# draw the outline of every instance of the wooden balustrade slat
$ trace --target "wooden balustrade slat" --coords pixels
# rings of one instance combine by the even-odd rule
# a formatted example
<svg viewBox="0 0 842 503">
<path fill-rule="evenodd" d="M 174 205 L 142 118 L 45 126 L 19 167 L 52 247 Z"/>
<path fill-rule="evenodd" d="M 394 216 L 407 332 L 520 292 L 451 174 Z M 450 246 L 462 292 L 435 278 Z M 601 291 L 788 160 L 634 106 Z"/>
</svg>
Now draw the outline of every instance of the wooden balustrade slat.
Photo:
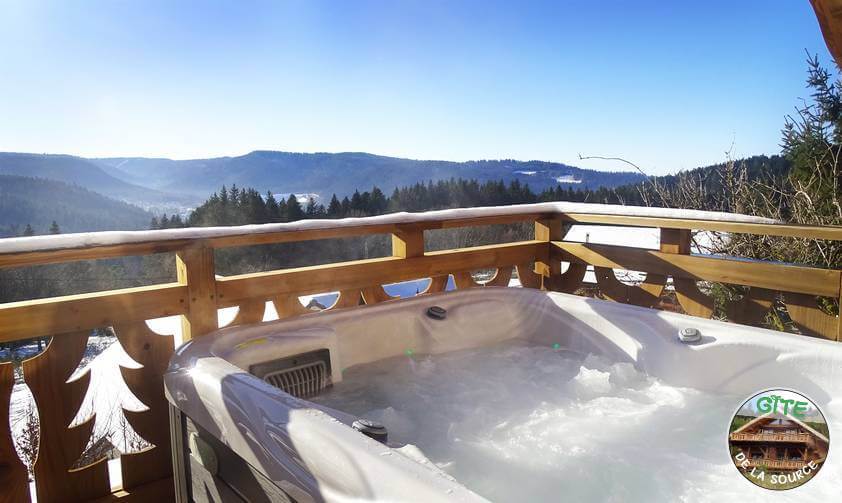
<svg viewBox="0 0 842 503">
<path fill-rule="evenodd" d="M 386 292 L 382 285 L 375 285 L 369 287 L 363 288 L 361 292 L 362 293 L 364 304 L 369 305 L 376 304 L 381 302 L 398 298 L 397 296 L 393 297 Z"/>
<path fill-rule="evenodd" d="M 27 469 L 18 457 L 13 442 L 10 429 L 10 424 L 8 419 L 14 382 L 14 367 L 12 362 L 0 364 L 0 410 L 5 412 L 6 420 L 0 421 L 0 494 L 0 500 L 12 502 L 30 502 L 28 476 Z"/>
<path fill-rule="evenodd" d="M 815 296 L 787 292 L 783 296 L 787 311 L 796 326 L 802 334 L 836 340 L 839 321 L 837 316 L 830 315 L 822 311 L 817 304 Z"/>
<path fill-rule="evenodd" d="M 457 289 L 461 290 L 466 289 L 482 286 L 474 280 L 472 275 L 470 271 L 457 271 L 453 273 L 454 283 Z"/>
<path fill-rule="evenodd" d="M 513 266 L 507 266 L 498 268 L 493 277 L 485 283 L 485 286 L 493 286 L 504 287 L 508 286 L 511 280 L 513 273 Z"/>
<path fill-rule="evenodd" d="M 104 458 L 84 468 L 71 470 L 81 455 L 90 438 L 94 423 L 94 417 L 72 428 L 67 428 L 79 410 L 90 381 L 90 372 L 71 382 L 66 382 L 80 362 L 88 339 L 88 330 L 55 336 L 42 353 L 22 363 L 24 378 L 32 393 L 38 409 L 40 428 L 40 441 L 34 470 L 37 501 L 44 503 L 71 501 L 83 501 L 104 496 L 111 492 L 106 462 Z"/>
<path fill-rule="evenodd" d="M 238 306 L 238 312 L 228 326 L 258 323 L 262 321 L 264 317 L 266 308 L 266 301 L 260 298 L 256 298 L 242 303 Z"/>
<path fill-rule="evenodd" d="M 629 285 L 618 280 L 613 269 L 596 266 L 594 271 L 597 283 L 602 294 L 608 300 L 636 305 L 643 307 L 655 307 L 658 302 L 666 282 L 667 277 L 657 274 L 647 273 L 644 281 L 639 285 Z"/>
<path fill-rule="evenodd" d="M 450 275 L 448 274 L 444 274 L 442 275 L 434 276 L 430 278 L 430 282 L 422 293 L 423 294 L 443 292 L 446 290 L 447 285 Z"/>
<path fill-rule="evenodd" d="M 420 257 L 410 258 L 388 257 L 317 266 L 311 266 L 275 271 L 246 274 L 217 279 L 218 304 L 221 308 L 236 305 L 241 301 L 257 297 L 271 297 L 276 295 L 293 293 L 300 295 L 356 288 L 364 288 L 372 284 L 380 284 L 448 274 L 455 271 L 466 271 L 517 264 L 533 260 L 543 243 L 536 241 L 521 242 L 491 245 L 445 251 L 429 252 Z"/>
<path fill-rule="evenodd" d="M 34 337 L 39 337 L 68 332 L 110 326 L 116 323 L 150 319 L 185 313 L 187 308 L 187 287 L 176 283 L 149 286 L 0 304 L 0 342 L 4 342 Z"/>
<path fill-rule="evenodd" d="M 93 501 L 97 503 L 162 503 L 171 502 L 176 500 L 175 495 L 173 478 L 171 476 L 167 478 L 154 481 L 135 488 L 121 488 L 112 493 Z"/>
<path fill-rule="evenodd" d="M 149 409 L 141 412 L 123 411 L 128 422 L 137 433 L 154 446 L 138 453 L 124 454 L 121 459 L 123 489 L 133 489 L 154 481 L 172 476 L 172 459 L 170 445 L 169 429 L 164 427 L 168 421 L 168 403 L 163 392 L 163 376 L 175 347 L 172 336 L 163 336 L 152 332 L 144 321 L 113 326 L 118 340 L 125 352 L 143 367 L 136 369 L 121 367 L 121 373 L 128 388 Z"/>
<path fill-rule="evenodd" d="M 581 263 L 570 263 L 566 271 L 557 275 L 550 276 L 542 279 L 546 290 L 572 294 L 576 292 L 582 285 L 584 277 L 587 271 L 587 264 Z"/>
<path fill-rule="evenodd" d="M 310 313 L 312 312 L 302 305 L 297 295 L 279 295 L 272 298 L 279 319 L 287 318 Z"/>
<path fill-rule="evenodd" d="M 551 242 L 557 259 L 578 263 L 585 263 L 597 266 L 650 272 L 691 280 L 703 280 L 750 286 L 822 296 L 839 297 L 840 271 L 822 269 L 767 262 L 736 260 L 706 256 L 673 254 L 652 250 L 619 246 L 564 242 Z"/>
</svg>

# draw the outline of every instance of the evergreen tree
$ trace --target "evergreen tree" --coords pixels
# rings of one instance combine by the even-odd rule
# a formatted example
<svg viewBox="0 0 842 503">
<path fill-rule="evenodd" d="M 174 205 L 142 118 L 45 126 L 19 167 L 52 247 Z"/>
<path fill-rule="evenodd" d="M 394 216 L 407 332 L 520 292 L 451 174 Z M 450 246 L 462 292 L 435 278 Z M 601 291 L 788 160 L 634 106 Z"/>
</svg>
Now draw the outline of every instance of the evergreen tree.
<svg viewBox="0 0 842 503">
<path fill-rule="evenodd" d="M 267 191 L 267 194 L 265 199 L 265 203 L 267 218 L 269 222 L 280 222 L 281 220 L 278 203 L 271 191 Z"/>
<path fill-rule="evenodd" d="M 342 218 L 342 209 L 341 204 L 337 197 L 335 193 L 334 193 L 329 203 L 327 210 L 327 216 L 330 218 Z"/>
<path fill-rule="evenodd" d="M 286 199 L 281 198 L 278 203 L 279 208 L 278 211 L 278 222 L 285 222 L 289 221 L 288 216 L 288 207 Z"/>
<path fill-rule="evenodd" d="M 308 200 L 305 211 L 306 218 L 316 218 L 318 215 L 317 205 L 314 197 L 310 197 Z"/>
<path fill-rule="evenodd" d="M 34 231 L 33 229 L 29 223 L 27 223 L 22 235 L 25 236 L 32 236 L 34 235 Z"/>
<path fill-rule="evenodd" d="M 289 198 L 288 198 L 286 203 L 287 209 L 287 221 L 292 222 L 302 219 L 304 217 L 304 213 L 299 202 L 294 194 L 290 194 Z"/>
<path fill-rule="evenodd" d="M 54 220 L 53 220 L 49 229 L 50 234 L 60 234 L 60 228 L 56 221 Z"/>
<path fill-rule="evenodd" d="M 798 119 L 788 118 L 783 131 L 783 152 L 792 163 L 791 173 L 792 181 L 797 191 L 810 194 L 812 203 L 821 214 L 829 215 L 842 213 L 836 205 L 842 191 L 842 169 L 838 154 L 842 146 L 842 81 L 835 79 L 827 69 L 821 67 L 817 56 L 808 58 L 808 75 L 807 84 L 811 91 L 812 102 L 798 108 Z"/>
<path fill-rule="evenodd" d="M 351 197 L 350 204 L 350 215 L 355 217 L 364 215 L 363 201 L 361 195 L 357 189 Z"/>
</svg>

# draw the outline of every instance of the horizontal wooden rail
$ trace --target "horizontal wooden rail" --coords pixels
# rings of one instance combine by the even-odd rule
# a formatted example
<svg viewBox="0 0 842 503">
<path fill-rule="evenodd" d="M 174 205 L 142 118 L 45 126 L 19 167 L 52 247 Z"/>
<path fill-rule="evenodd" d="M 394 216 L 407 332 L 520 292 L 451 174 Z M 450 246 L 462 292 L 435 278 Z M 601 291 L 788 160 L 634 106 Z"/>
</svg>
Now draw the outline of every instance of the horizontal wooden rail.
<svg viewBox="0 0 842 503">
<path fill-rule="evenodd" d="M 140 232 L 96 233 L 98 237 L 114 234 L 113 241 L 87 237 L 71 244 L 65 239 L 70 235 L 40 236 L 31 238 L 32 248 L 22 250 L 17 247 L 0 247 L 0 268 L 18 267 L 83 260 L 103 259 L 171 252 L 190 247 L 200 246 L 218 248 L 353 237 L 376 234 L 393 234 L 402 229 L 428 230 L 524 222 L 549 219 L 557 219 L 572 223 L 687 229 L 828 240 L 842 240 L 842 227 L 825 227 L 802 225 L 663 217 L 550 211 L 551 205 L 539 204 L 526 207 L 536 207 L 535 211 L 527 212 L 523 206 L 494 208 L 495 214 L 464 216 L 470 210 L 460 210 L 439 218 L 411 215 L 406 222 L 395 221 L 383 222 L 391 215 L 355 219 L 353 225 L 343 221 L 318 220 L 308 228 L 303 228 L 299 223 L 254 225 L 224 228 L 171 229 Z"/>
<path fill-rule="evenodd" d="M 842 241 L 842 227 L 834 226 L 818 226 L 790 224 L 753 223 L 695 219 L 595 214 L 563 214 L 563 220 L 572 223 L 665 228 L 737 233 L 785 237 L 838 241 Z"/>
<path fill-rule="evenodd" d="M 411 229 L 421 231 L 487 225 L 508 224 L 533 221 L 546 216 L 546 213 L 513 213 L 515 214 L 444 219 L 409 223 L 371 224 L 326 226 L 322 228 L 261 231 L 260 227 L 277 228 L 276 224 L 254 225 L 244 229 L 232 226 L 224 235 L 212 237 L 178 238 L 172 236 L 185 235 L 192 229 L 172 229 L 160 231 L 145 231 L 143 235 L 155 238 L 150 240 L 126 242 L 121 244 L 93 245 L 82 242 L 79 246 L 65 247 L 47 247 L 41 250 L 14 252 L 0 252 L 0 269 L 84 260 L 94 260 L 172 252 L 191 247 L 223 248 L 354 237 L 379 234 L 393 234 L 400 230 Z"/>
<path fill-rule="evenodd" d="M 561 260 L 575 263 L 673 276 L 674 277 L 718 282 L 777 290 L 838 298 L 840 293 L 840 271 L 822 269 L 767 262 L 737 260 L 691 255 L 675 254 L 646 249 L 606 245 L 553 241 L 554 257 Z"/>
<path fill-rule="evenodd" d="M 316 266 L 311 266 L 275 271 L 246 274 L 217 279 L 218 307 L 226 307 L 238 305 L 243 301 L 256 298 L 267 299 L 276 295 L 292 293 L 301 295 L 365 287 L 370 285 L 396 282 L 447 274 L 453 272 L 514 265 L 533 261 L 547 244 L 541 241 L 526 241 L 513 243 L 500 244 L 425 253 L 423 256 L 411 258 L 387 257 Z"/>
<path fill-rule="evenodd" d="M 140 287 L 0 304 L 0 343 L 27 338 L 60 334 L 82 330 L 111 326 L 115 324 L 156 318 L 187 313 L 187 287 L 176 283 Z"/>
</svg>

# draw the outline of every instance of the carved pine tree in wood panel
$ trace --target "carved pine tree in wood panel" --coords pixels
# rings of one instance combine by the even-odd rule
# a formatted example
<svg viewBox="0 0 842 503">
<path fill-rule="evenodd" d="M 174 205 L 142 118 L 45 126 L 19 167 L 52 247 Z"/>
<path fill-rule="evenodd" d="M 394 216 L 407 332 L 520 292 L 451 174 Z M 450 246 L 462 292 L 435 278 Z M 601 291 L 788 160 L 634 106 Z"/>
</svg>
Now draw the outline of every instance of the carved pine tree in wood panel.
<svg viewBox="0 0 842 503">
<path fill-rule="evenodd" d="M 124 381 L 133 394 L 150 409 L 139 412 L 124 410 L 125 417 L 134 430 L 153 446 L 137 453 L 125 454 L 121 457 L 123 488 L 130 489 L 145 483 L 172 476 L 172 468 L 168 422 L 168 405 L 164 395 L 163 376 L 174 349 L 173 337 L 159 335 L 150 330 L 144 321 L 113 326 L 119 342 L 127 354 L 144 367 L 136 369 L 120 367 Z"/>
<path fill-rule="evenodd" d="M 106 460 L 102 459 L 88 466 L 70 471 L 70 467 L 76 463 L 90 439 L 94 424 L 95 416 L 74 427 L 67 428 L 78 412 L 90 383 L 90 372 L 71 382 L 66 382 L 80 363 L 87 343 L 89 331 L 81 331 L 54 336 L 45 350 L 40 354 L 23 362 L 24 378 L 33 395 L 38 408 L 40 424 L 40 440 L 38 453 L 34 468 L 38 502 L 81 501 L 102 497 L 110 493 Z"/>
</svg>

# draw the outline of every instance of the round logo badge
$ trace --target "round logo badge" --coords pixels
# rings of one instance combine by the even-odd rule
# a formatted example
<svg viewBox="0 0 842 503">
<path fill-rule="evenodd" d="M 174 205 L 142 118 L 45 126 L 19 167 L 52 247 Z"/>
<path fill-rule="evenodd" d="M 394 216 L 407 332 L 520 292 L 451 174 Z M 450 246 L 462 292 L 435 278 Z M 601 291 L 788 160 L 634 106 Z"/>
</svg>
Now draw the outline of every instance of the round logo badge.
<svg viewBox="0 0 842 503">
<path fill-rule="evenodd" d="M 770 490 L 786 490 L 801 486 L 813 478 L 821 468 L 828 454 L 829 444 L 829 431 L 825 418 L 817 406 L 808 398 L 795 391 L 780 389 L 773 389 L 758 393 L 747 400 L 737 411 L 730 424 L 728 442 L 731 457 L 736 467 L 744 477 L 756 485 Z"/>
</svg>

